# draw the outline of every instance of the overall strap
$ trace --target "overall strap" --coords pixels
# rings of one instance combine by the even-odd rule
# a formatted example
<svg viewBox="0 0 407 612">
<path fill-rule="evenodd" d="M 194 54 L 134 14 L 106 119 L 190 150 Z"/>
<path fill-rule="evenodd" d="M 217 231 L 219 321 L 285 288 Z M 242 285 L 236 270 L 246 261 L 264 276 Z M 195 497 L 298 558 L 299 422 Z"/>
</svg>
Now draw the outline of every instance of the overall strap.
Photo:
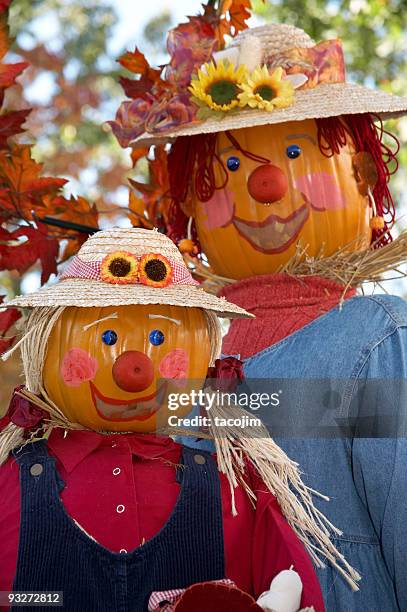
<svg viewBox="0 0 407 612">
<path fill-rule="evenodd" d="M 48 504 L 59 502 L 59 493 L 64 488 L 65 484 L 56 469 L 56 459 L 48 454 L 46 439 L 28 443 L 12 451 L 14 457 L 20 468 L 20 480 L 21 490 L 23 494 L 21 499 L 22 509 L 25 507 L 30 510 L 37 509 L 45 502 Z"/>
</svg>

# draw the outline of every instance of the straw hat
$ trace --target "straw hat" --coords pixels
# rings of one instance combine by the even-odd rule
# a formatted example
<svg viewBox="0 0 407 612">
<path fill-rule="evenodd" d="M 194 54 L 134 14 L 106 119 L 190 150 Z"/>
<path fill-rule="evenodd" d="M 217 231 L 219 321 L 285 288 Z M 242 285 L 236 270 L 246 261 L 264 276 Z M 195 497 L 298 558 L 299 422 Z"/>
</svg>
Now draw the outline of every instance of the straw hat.
<svg viewBox="0 0 407 612">
<path fill-rule="evenodd" d="M 287 24 L 269 24 L 265 26 L 245 30 L 238 35 L 227 49 L 214 54 L 215 63 L 226 59 L 237 67 L 244 65 L 251 71 L 265 65 L 271 73 L 275 67 L 282 67 L 285 71 L 285 78 L 292 80 L 295 91 L 293 103 L 285 108 L 274 108 L 271 112 L 260 108 L 241 108 L 225 113 L 222 118 L 215 117 L 180 125 L 170 131 L 151 132 L 147 130 L 131 142 L 130 146 L 136 147 L 169 142 L 179 136 L 189 136 L 255 126 L 316 118 L 332 117 L 341 115 L 370 113 L 380 115 L 383 119 L 397 117 L 407 112 L 407 99 L 359 85 L 345 82 L 345 68 L 342 47 L 339 40 L 326 41 L 316 44 L 303 30 Z M 200 70 L 207 71 L 207 67 L 203 66 Z"/>
<path fill-rule="evenodd" d="M 204 291 L 193 278 L 176 246 L 169 238 L 155 230 L 116 228 L 97 232 L 83 244 L 77 256 L 73 258 L 56 283 L 51 286 L 27 295 L 19 296 L 8 302 L 6 306 L 35 307 L 54 307 L 65 306 L 88 307 L 96 306 L 100 307 L 141 304 L 161 304 L 188 307 L 196 307 L 215 312 L 219 316 L 234 318 L 252 316 L 243 309 Z"/>
</svg>

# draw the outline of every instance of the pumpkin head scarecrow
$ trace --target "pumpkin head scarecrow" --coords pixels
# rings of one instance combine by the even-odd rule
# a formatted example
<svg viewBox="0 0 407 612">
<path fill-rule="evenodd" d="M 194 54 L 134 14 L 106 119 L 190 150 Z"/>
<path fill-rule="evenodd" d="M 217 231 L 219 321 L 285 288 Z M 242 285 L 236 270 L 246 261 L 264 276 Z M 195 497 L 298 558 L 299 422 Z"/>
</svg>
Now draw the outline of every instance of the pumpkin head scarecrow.
<svg viewBox="0 0 407 612">
<path fill-rule="evenodd" d="M 1 590 L 61 590 L 68 610 L 117 610 L 122 606 L 135 611 L 162 609 L 161 601 L 180 597 L 188 586 L 207 582 L 208 604 L 218 601 L 243 602 L 257 610 L 254 597 L 279 609 L 296 611 L 302 604 L 324 610 L 318 582 L 306 549 L 317 564 L 320 556 L 329 558 L 354 586 L 358 575 L 337 552 L 307 490 L 302 484 L 297 468 L 262 429 L 248 430 L 241 440 L 227 428 L 220 437 L 209 426 L 218 457 L 197 447 L 178 444 L 168 434 L 168 393 L 188 392 L 193 386 L 203 385 L 208 370 L 220 355 L 220 328 L 217 316 L 235 317 L 248 316 L 243 309 L 205 292 L 192 277 L 173 241 L 154 230 L 115 229 L 98 232 L 83 245 L 56 284 L 30 295 L 17 297 L 11 304 L 30 309 L 24 337 L 20 340 L 26 383 L 15 392 L 0 435 L 0 484 Z M 191 410 L 191 403 L 182 403 L 178 417 Z M 197 596 L 188 591 L 187 602 Z M 236 359 L 231 370 L 238 372 Z"/>
<path fill-rule="evenodd" d="M 244 358 L 246 377 L 296 379 L 291 389 L 292 405 L 304 407 L 295 418 L 317 425 L 321 417 L 331 434 L 304 440 L 299 434 L 280 441 L 289 456 L 300 463 L 310 487 L 326 491 L 333 500 L 328 509 L 322 500 L 318 505 L 344 533 L 335 542 L 364 576 L 360 592 L 355 595 L 330 571 L 319 574 L 327 609 L 403 609 L 407 607 L 406 581 L 397 570 L 406 564 L 405 507 L 401 500 L 407 492 L 406 472 L 400 468 L 407 453 L 406 438 L 383 431 L 384 414 L 393 413 L 396 421 L 405 419 L 406 402 L 393 391 L 407 378 L 407 309 L 404 301 L 393 296 L 357 296 L 357 285 L 366 280 L 379 281 L 382 272 L 406 262 L 406 234 L 392 241 L 390 230 L 396 214 L 387 182 L 395 169 L 396 146 L 391 148 L 380 120 L 399 116 L 407 111 L 407 100 L 346 82 L 342 47 L 338 39 L 316 43 L 303 31 L 292 26 L 272 24 L 240 33 L 227 49 L 219 52 L 192 74 L 188 91 L 197 113 L 167 130 L 147 119 L 141 134 L 140 120 L 134 127 L 133 147 L 172 142 L 168 163 L 173 202 L 168 215 L 168 232 L 184 251 L 195 256 L 201 248 L 211 267 L 207 277 L 220 283 L 224 297 L 255 314 L 257 318 L 232 322 L 223 345 L 223 353 Z M 117 123 L 131 134 L 131 114 L 118 113 Z M 197 262 L 196 273 L 205 276 L 204 266 Z M 373 394 L 371 381 L 382 381 Z M 316 396 L 321 380 L 325 391 Z"/>
</svg>

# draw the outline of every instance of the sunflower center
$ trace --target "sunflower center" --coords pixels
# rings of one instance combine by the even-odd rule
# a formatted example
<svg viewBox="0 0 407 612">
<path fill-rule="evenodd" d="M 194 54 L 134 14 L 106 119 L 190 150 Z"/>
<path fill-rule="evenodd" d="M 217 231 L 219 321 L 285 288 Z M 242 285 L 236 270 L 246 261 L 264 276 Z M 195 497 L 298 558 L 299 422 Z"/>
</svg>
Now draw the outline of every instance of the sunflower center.
<svg viewBox="0 0 407 612">
<path fill-rule="evenodd" d="M 227 80 L 219 80 L 210 84 L 207 90 L 207 92 L 215 103 L 220 105 L 229 104 L 236 99 L 238 94 L 239 90 L 238 86 L 233 81 Z"/>
<path fill-rule="evenodd" d="M 165 279 L 167 275 L 167 271 L 166 267 L 164 263 L 158 259 L 152 259 L 146 263 L 144 268 L 146 276 L 151 280 L 159 282 Z"/>
<path fill-rule="evenodd" d="M 131 269 L 131 265 L 130 262 L 123 258 L 114 258 L 109 265 L 109 270 L 113 276 L 118 277 L 124 277 L 128 275 Z"/>
<path fill-rule="evenodd" d="M 263 100 L 265 100 L 269 101 L 276 97 L 276 93 L 273 88 L 268 85 L 264 84 L 262 84 L 254 90 L 254 93 L 259 95 Z"/>
</svg>

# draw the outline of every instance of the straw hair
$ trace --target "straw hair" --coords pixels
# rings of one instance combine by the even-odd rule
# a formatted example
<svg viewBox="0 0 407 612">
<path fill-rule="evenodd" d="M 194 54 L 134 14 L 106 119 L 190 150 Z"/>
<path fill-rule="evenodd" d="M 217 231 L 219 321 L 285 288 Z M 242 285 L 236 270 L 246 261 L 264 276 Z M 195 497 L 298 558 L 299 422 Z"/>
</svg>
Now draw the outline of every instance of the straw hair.
<svg viewBox="0 0 407 612">
<path fill-rule="evenodd" d="M 378 115 L 383 119 L 394 118 L 407 113 L 407 99 L 381 91 L 350 83 L 325 83 L 309 89 L 296 91 L 294 102 L 290 107 L 280 109 L 276 108 L 271 112 L 264 111 L 257 109 L 228 113 L 221 119 L 209 118 L 201 122 L 196 121 L 178 129 L 154 134 L 146 132 L 131 142 L 129 146 L 138 147 L 169 142 L 180 136 L 190 136 L 198 134 L 210 133 L 285 122 L 345 115 L 370 113 Z M 314 46 L 314 42 L 303 30 L 287 24 L 268 24 L 260 27 L 243 30 L 232 42 L 230 46 L 241 48 L 250 36 L 259 39 L 263 48 L 264 58 L 291 48 L 308 48 Z"/>
<path fill-rule="evenodd" d="M 303 247 L 298 246 L 296 251 L 292 258 L 278 269 L 274 274 L 286 273 L 297 278 L 312 276 L 320 276 L 344 285 L 344 295 L 349 287 L 358 287 L 364 283 L 379 283 L 407 277 L 405 266 L 407 259 L 407 230 L 403 230 L 395 240 L 379 249 L 375 249 L 373 244 L 368 249 L 354 250 L 359 242 L 358 238 L 342 247 L 331 255 L 326 256 L 323 247 L 314 258 L 307 253 L 307 246 Z M 210 267 L 202 262 L 197 262 L 185 256 L 194 268 L 194 274 L 202 280 L 206 290 L 215 293 L 219 292 L 223 287 L 234 284 L 236 280 L 215 274 Z M 392 273 L 392 277 L 382 275 Z"/>
<path fill-rule="evenodd" d="M 207 293 L 199 286 L 192 284 L 171 284 L 166 287 L 159 288 L 138 283 L 123 285 L 84 278 L 67 278 L 31 294 L 19 296 L 8 302 L 8 306 L 28 307 L 32 308 L 70 306 L 81 307 L 161 304 L 166 305 L 201 308 L 215 313 L 220 316 L 231 318 L 252 316 L 240 307 Z M 158 231 L 133 228 L 124 229 L 117 228 L 98 232 L 89 238 L 80 249 L 77 257 L 83 262 L 92 262 L 101 263 L 108 254 L 120 251 L 125 251 L 137 257 L 153 253 L 162 255 L 185 269 L 185 273 L 190 274 L 183 259 L 174 243 L 166 236 Z"/>
</svg>

